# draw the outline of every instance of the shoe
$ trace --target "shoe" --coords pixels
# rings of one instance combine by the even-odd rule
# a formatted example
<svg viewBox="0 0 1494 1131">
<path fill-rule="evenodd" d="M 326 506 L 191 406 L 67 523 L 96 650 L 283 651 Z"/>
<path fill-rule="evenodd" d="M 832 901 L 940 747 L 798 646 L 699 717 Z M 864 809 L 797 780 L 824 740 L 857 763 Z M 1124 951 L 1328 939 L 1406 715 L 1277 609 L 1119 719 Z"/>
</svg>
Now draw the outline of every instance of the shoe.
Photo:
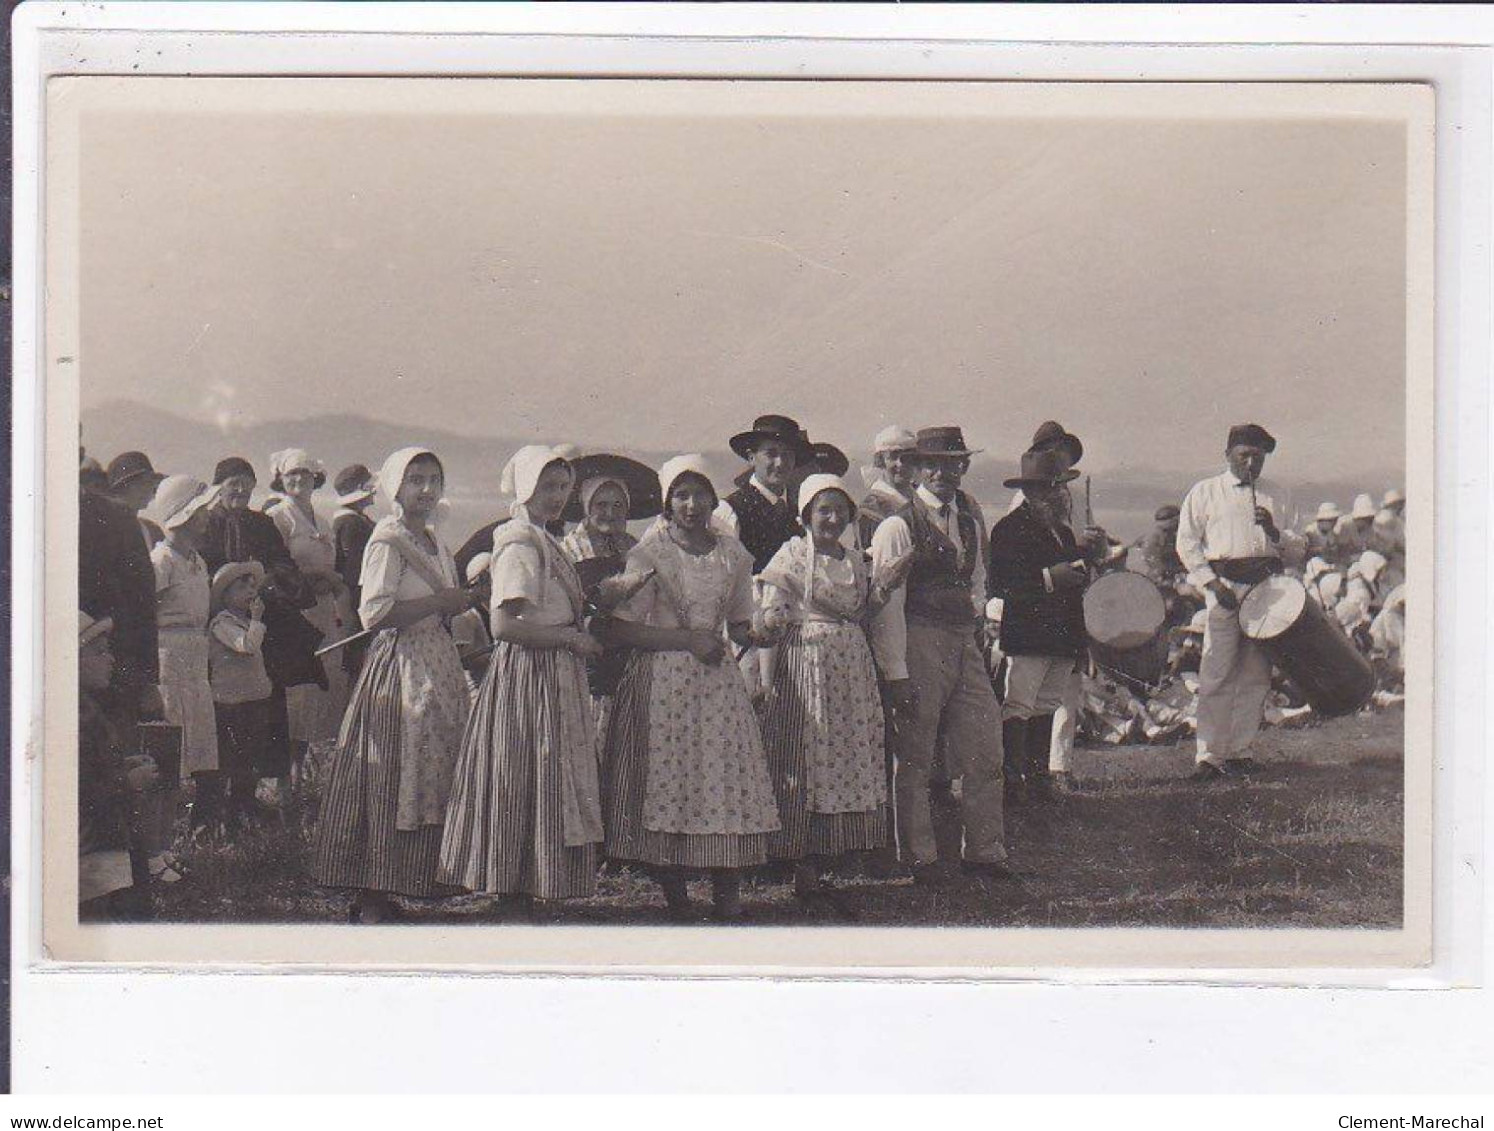
<svg viewBox="0 0 1494 1131">
<path fill-rule="evenodd" d="M 952 878 L 948 868 L 942 861 L 923 864 L 916 863 L 912 865 L 913 882 L 916 886 L 937 889 L 948 887 Z"/>
<path fill-rule="evenodd" d="M 1049 780 L 1051 793 L 1060 798 L 1077 792 L 1077 787 L 1074 782 L 1071 773 L 1067 771 L 1058 771 L 1052 773 Z"/>
<path fill-rule="evenodd" d="M 965 860 L 961 864 L 961 872 L 979 879 L 1000 882 L 1015 882 L 1017 877 L 1005 862 L 990 862 Z"/>
<path fill-rule="evenodd" d="M 1236 775 L 1231 770 L 1215 763 L 1205 761 L 1197 763 L 1189 779 L 1194 784 L 1209 784 L 1226 780 Z"/>
</svg>

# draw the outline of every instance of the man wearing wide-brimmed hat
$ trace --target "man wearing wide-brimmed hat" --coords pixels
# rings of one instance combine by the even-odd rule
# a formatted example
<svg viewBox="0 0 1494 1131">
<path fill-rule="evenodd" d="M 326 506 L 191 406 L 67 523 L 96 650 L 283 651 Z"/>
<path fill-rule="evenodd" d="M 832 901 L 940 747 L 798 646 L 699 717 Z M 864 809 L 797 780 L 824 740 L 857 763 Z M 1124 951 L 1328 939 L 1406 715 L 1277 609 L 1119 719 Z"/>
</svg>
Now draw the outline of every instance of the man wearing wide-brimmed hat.
<svg viewBox="0 0 1494 1131">
<path fill-rule="evenodd" d="M 107 467 L 108 489 L 110 496 L 128 508 L 139 520 L 142 537 L 148 552 L 162 539 L 163 533 L 158 524 L 143 516 L 142 512 L 152 501 L 158 486 L 165 476 L 155 470 L 147 455 L 139 451 L 129 451 L 116 456 Z"/>
<path fill-rule="evenodd" d="M 1189 581 L 1206 594 L 1207 617 L 1199 686 L 1197 744 L 1195 779 L 1209 781 L 1255 769 L 1248 752 L 1258 730 L 1270 683 L 1271 661 L 1262 648 L 1243 635 L 1238 618 L 1239 603 L 1251 586 L 1282 569 L 1285 557 L 1300 555 L 1301 539 L 1277 527 L 1272 500 L 1259 489 L 1258 482 L 1266 457 L 1275 450 L 1276 441 L 1261 425 L 1250 423 L 1229 429 L 1225 472 L 1197 483 L 1184 498 L 1177 541 L 1178 554 L 1189 571 Z"/>
<path fill-rule="evenodd" d="M 959 487 L 973 455 L 957 426 L 920 429 L 915 439 L 920 485 L 905 506 L 878 525 L 872 539 L 873 583 L 887 602 L 872 625 L 872 645 L 880 676 L 887 685 L 897 737 L 895 795 L 899 850 L 920 883 L 941 884 L 947 875 L 939 860 L 932 821 L 929 786 L 937 745 L 942 741 L 947 771 L 962 782 L 960 800 L 965 870 L 991 878 L 1006 878 L 999 708 L 977 642 L 977 627 L 986 603 L 984 518 L 978 505 Z"/>
<path fill-rule="evenodd" d="M 814 457 L 814 450 L 804 430 L 790 417 L 774 414 L 759 416 L 751 428 L 730 438 L 732 451 L 751 464 L 751 475 L 747 482 L 720 502 L 715 517 L 717 523 L 741 541 L 754 558 L 753 573 L 759 573 L 783 544 L 802 531 L 790 496 L 796 467 Z"/>
<path fill-rule="evenodd" d="M 1056 712 L 1068 702 L 1077 709 L 1079 672 L 1086 648 L 1082 600 L 1090 579 L 1090 553 L 1076 539 L 1067 519 L 1068 483 L 1077 476 L 1055 450 L 1031 449 L 1022 456 L 1020 473 L 1004 485 L 1021 490 L 1024 502 L 994 526 L 991 535 L 989 595 L 1004 599 L 1001 646 L 1008 659 L 1002 719 L 1007 796 L 1042 799 L 1050 790 L 1050 759 Z M 1067 761 L 1061 756 L 1056 772 L 1067 773 Z"/>
<path fill-rule="evenodd" d="M 1384 584 L 1387 590 L 1401 584 L 1405 577 L 1406 535 L 1404 516 L 1406 497 L 1403 491 L 1398 488 L 1387 490 L 1382 499 L 1381 508 L 1374 518 L 1372 529 L 1371 548 L 1385 556 L 1389 563 L 1385 572 Z"/>
<path fill-rule="evenodd" d="M 867 476 L 871 481 L 870 489 L 859 504 L 858 525 L 862 544 L 869 545 L 876 528 L 882 520 L 906 506 L 917 488 L 916 436 L 912 430 L 894 424 L 882 429 L 874 439 L 873 473 Z"/>
</svg>

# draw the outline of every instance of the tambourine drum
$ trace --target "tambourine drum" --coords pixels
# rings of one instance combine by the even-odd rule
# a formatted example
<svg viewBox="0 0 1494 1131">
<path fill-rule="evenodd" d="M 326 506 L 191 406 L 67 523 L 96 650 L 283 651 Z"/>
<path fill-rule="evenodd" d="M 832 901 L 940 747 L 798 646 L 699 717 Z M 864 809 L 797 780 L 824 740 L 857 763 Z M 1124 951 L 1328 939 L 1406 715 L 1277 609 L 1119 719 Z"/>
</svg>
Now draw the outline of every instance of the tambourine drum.
<svg viewBox="0 0 1494 1131">
<path fill-rule="evenodd" d="M 1300 581 L 1282 574 L 1268 578 L 1250 589 L 1240 604 L 1239 619 L 1244 635 L 1264 647 L 1274 661 L 1300 689 L 1315 712 L 1326 717 L 1355 712 L 1368 701 L 1375 687 L 1374 669 L 1335 620 L 1310 598 Z"/>
<path fill-rule="evenodd" d="M 1166 605 L 1161 592 L 1151 580 L 1139 573 L 1120 571 L 1103 575 L 1089 586 L 1083 600 L 1083 613 L 1093 659 L 1102 668 L 1147 685 L 1158 684 L 1167 660 Z"/>
</svg>

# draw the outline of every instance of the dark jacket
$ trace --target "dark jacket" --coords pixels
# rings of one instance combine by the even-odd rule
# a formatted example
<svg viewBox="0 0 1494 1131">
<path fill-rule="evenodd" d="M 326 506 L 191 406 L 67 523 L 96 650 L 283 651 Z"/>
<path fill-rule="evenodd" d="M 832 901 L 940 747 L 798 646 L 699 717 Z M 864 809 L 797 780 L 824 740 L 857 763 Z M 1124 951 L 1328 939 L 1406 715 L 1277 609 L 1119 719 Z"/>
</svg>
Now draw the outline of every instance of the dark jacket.
<svg viewBox="0 0 1494 1131">
<path fill-rule="evenodd" d="M 912 500 L 897 512 L 908 525 L 913 544 L 913 557 L 906 585 L 906 612 L 909 617 L 962 628 L 975 625 L 976 617 L 972 596 L 972 582 L 981 544 L 979 512 L 967 494 L 960 490 L 956 499 L 956 520 L 964 547 L 957 547 L 931 520 L 923 502 Z"/>
<path fill-rule="evenodd" d="M 492 551 L 495 530 L 509 521 L 506 517 L 482 526 L 471 535 L 453 555 L 459 579 L 465 584 L 468 565 L 478 554 Z M 555 538 L 562 538 L 566 534 L 564 520 L 556 520 L 545 527 Z"/>
<path fill-rule="evenodd" d="M 79 607 L 96 618 L 109 617 L 115 622 L 110 644 L 116 661 L 110 697 L 138 702 L 140 690 L 158 682 L 158 646 L 156 616 L 155 576 L 139 523 L 130 509 L 98 494 L 82 490 L 79 503 Z"/>
<path fill-rule="evenodd" d="M 1083 588 L 1048 592 L 1043 581 L 1043 569 L 1084 557 L 1072 532 L 1064 525 L 1055 536 L 1038 517 L 1030 504 L 1026 502 L 995 524 L 990 537 L 988 595 L 1004 600 L 1001 636 L 1001 650 L 1008 655 L 1081 656 L 1087 647 L 1083 615 Z"/>
<path fill-rule="evenodd" d="M 364 513 L 339 513 L 332 521 L 332 531 L 336 554 L 335 568 L 348 588 L 352 607 L 355 613 L 359 606 L 361 594 L 361 575 L 363 554 L 375 526 L 374 522 Z"/>
<path fill-rule="evenodd" d="M 313 683 L 326 688 L 327 678 L 320 660 L 313 654 L 322 641 L 322 633 L 302 616 L 301 610 L 313 607 L 317 598 L 293 561 L 273 519 L 261 512 L 245 509 L 229 513 L 217 508 L 210 511 L 207 534 L 199 551 L 212 574 L 229 561 L 258 561 L 267 572 L 262 594 L 265 604 L 264 622 L 266 630 L 263 652 L 267 674 L 279 688 Z"/>
<path fill-rule="evenodd" d="M 738 537 L 754 559 L 753 574 L 760 573 L 784 544 L 804 531 L 787 498 L 781 507 L 776 507 L 758 490 L 750 484 L 731 493 L 725 500 L 737 516 L 739 528 Z"/>
</svg>

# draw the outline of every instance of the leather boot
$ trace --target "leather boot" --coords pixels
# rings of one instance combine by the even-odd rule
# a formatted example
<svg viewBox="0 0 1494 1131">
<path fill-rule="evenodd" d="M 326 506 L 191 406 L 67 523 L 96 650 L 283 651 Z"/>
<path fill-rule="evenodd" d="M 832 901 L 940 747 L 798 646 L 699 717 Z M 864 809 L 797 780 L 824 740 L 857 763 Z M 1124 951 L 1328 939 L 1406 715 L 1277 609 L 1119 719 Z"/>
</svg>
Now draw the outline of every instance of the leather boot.
<svg viewBox="0 0 1494 1131">
<path fill-rule="evenodd" d="M 1049 770 L 1049 762 L 1055 715 L 1050 713 L 1029 719 L 1026 741 L 1024 776 L 1030 792 L 1039 800 L 1047 800 L 1051 794 L 1051 776 Z"/>
<path fill-rule="evenodd" d="M 1026 772 L 1029 720 L 1013 717 L 1003 721 L 1003 745 L 1004 795 L 1007 802 L 1019 802 L 1023 799 Z"/>
</svg>

